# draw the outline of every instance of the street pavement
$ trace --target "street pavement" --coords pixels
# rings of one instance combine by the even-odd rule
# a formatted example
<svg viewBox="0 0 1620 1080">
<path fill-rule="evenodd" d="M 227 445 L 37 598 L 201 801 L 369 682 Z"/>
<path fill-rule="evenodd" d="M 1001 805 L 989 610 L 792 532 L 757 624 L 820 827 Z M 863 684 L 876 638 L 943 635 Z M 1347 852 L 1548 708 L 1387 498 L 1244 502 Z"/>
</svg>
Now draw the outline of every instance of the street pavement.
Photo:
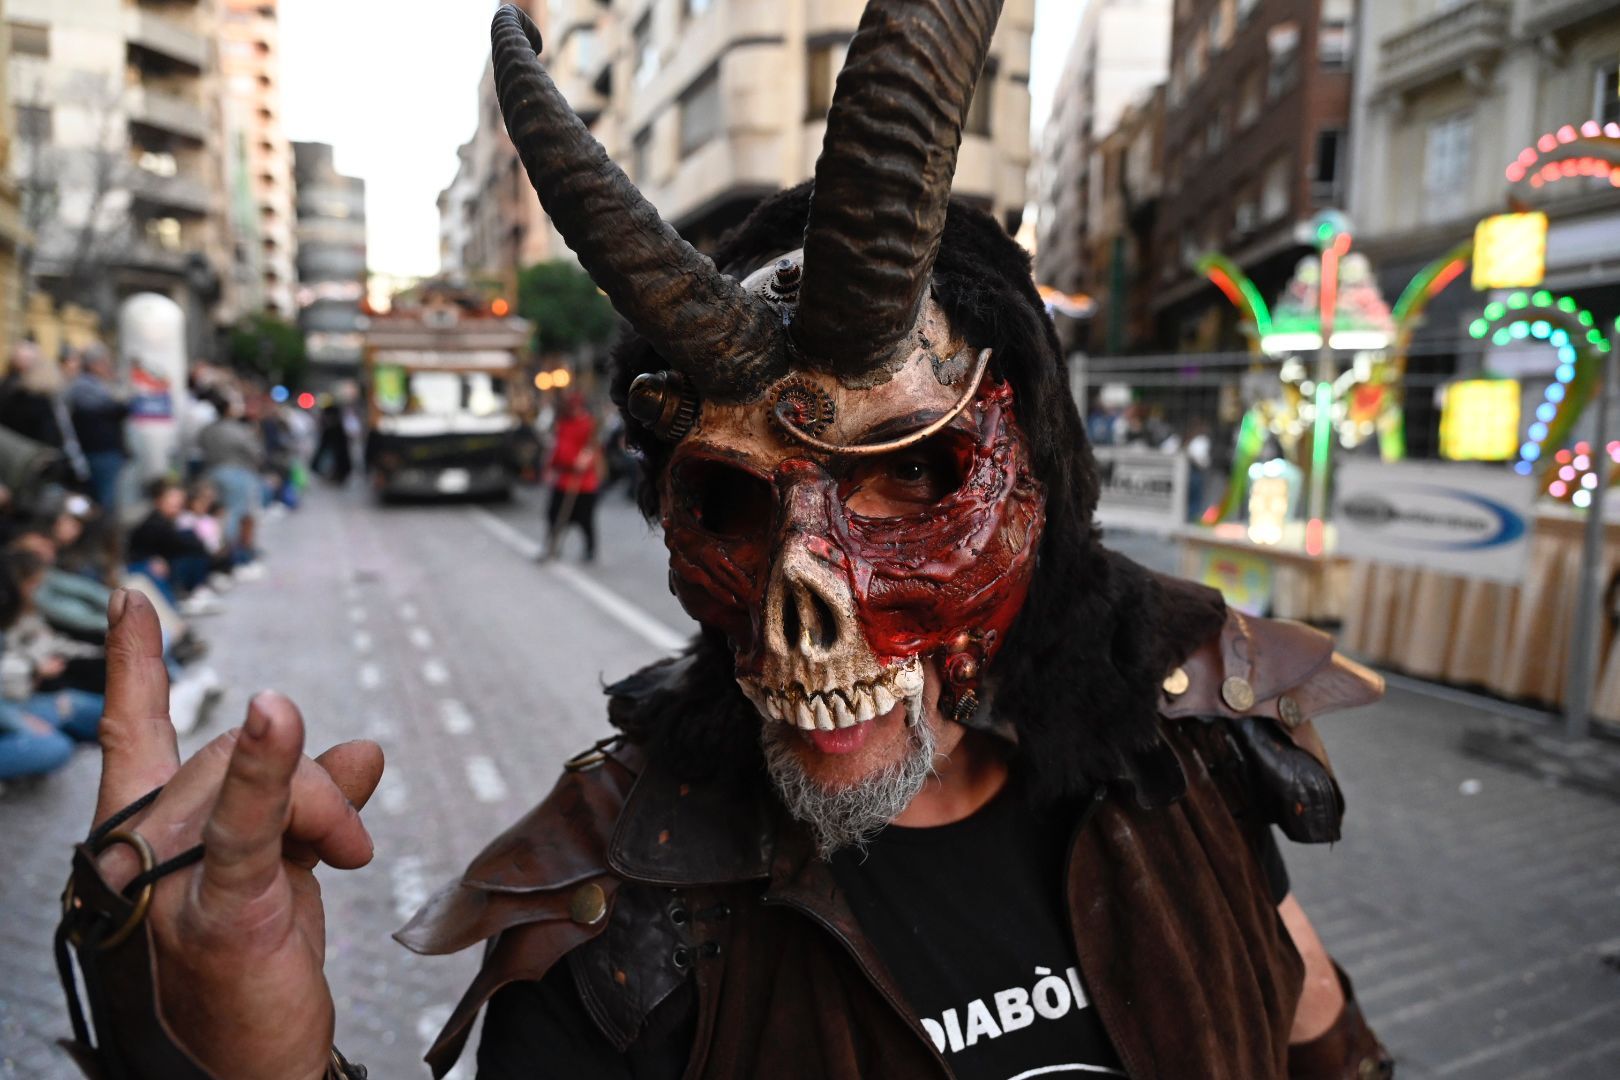
<svg viewBox="0 0 1620 1080">
<path fill-rule="evenodd" d="M 604 503 L 600 560 L 582 567 L 575 538 L 563 562 L 537 566 L 540 512 L 530 492 L 512 504 L 376 507 L 359 492 L 316 491 L 304 509 L 267 527 L 270 575 L 229 595 L 229 611 L 203 624 L 229 692 L 207 727 L 183 741 L 187 753 L 239 719 L 252 691 L 274 686 L 301 703 L 314 750 L 350 737 L 373 737 L 385 746 L 389 768 L 365 816 L 378 844 L 375 862 L 356 873 L 323 872 L 340 1047 L 379 1078 L 427 1076 L 418 1059 L 470 977 L 477 957 L 417 958 L 387 936 L 494 835 L 546 792 L 564 759 L 607 732 L 601 684 L 663 654 L 692 627 L 668 593 L 662 542 L 617 494 Z M 1402 1080 L 1620 1077 L 1620 805 L 1464 757 L 1456 747 L 1462 728 L 1480 715 L 1468 706 L 1394 689 L 1384 702 L 1321 723 L 1349 802 L 1345 841 L 1328 848 L 1286 848 L 1295 889 L 1334 954 L 1356 981 L 1366 1013 L 1399 1059 Z M 63 774 L 0 793 L 0 1079 L 54 1080 L 76 1075 L 53 1043 L 68 1030 L 48 946 L 70 844 L 84 832 L 94 796 L 98 754 L 84 749 Z"/>
</svg>

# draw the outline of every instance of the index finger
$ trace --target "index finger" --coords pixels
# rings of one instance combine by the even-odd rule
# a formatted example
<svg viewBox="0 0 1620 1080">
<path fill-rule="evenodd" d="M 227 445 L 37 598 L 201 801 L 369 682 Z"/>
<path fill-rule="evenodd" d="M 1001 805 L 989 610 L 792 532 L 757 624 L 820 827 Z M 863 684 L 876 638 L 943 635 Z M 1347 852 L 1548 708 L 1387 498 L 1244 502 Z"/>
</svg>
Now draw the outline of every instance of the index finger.
<svg viewBox="0 0 1620 1080">
<path fill-rule="evenodd" d="M 104 710 L 99 737 L 103 752 L 102 774 L 95 821 L 99 823 L 152 789 L 167 782 L 180 765 L 177 737 L 168 714 L 169 678 L 163 655 L 162 634 L 155 608 L 147 597 L 135 589 L 116 589 L 108 605 L 109 627 L 106 642 L 107 678 Z"/>
</svg>

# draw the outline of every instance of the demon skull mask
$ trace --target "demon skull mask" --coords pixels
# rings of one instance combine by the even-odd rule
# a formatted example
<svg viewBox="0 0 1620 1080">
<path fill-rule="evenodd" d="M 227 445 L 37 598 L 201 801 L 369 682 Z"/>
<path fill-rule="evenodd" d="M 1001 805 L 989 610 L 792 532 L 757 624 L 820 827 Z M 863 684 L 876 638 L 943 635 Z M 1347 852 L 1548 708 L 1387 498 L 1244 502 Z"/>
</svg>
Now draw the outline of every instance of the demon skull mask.
<svg viewBox="0 0 1620 1080">
<path fill-rule="evenodd" d="M 493 27 L 495 78 L 508 128 L 551 220 L 616 307 L 669 367 L 636 380 L 627 406 L 638 422 L 675 446 L 659 489 L 674 589 L 689 613 L 731 639 L 741 687 L 764 716 L 823 732 L 858 725 L 903 704 L 914 723 L 923 707 L 924 664 L 939 664 L 945 713 L 966 723 L 978 704 L 981 680 L 1026 596 L 1043 521 L 1044 492 L 1034 477 L 1011 386 L 1000 377 L 993 354 L 961 338 L 929 294 L 965 114 L 999 14 L 1000 0 L 872 0 L 851 43 L 829 116 L 802 246 L 737 282 L 675 235 L 589 134 L 538 64 L 539 34 L 521 11 L 503 7 Z"/>
</svg>

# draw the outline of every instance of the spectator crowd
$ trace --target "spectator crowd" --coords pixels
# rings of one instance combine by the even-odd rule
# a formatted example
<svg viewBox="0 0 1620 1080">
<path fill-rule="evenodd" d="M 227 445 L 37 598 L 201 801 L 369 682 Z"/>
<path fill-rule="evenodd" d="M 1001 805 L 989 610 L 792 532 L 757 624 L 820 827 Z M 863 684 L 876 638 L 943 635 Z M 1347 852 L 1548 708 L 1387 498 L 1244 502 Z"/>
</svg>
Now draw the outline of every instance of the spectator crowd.
<svg viewBox="0 0 1620 1080">
<path fill-rule="evenodd" d="M 178 731 L 193 730 L 223 688 L 208 664 L 203 621 L 226 608 L 225 593 L 263 577 L 263 522 L 297 507 L 316 428 L 306 411 L 276 404 L 268 393 L 225 370 L 196 364 L 184 394 L 137 401 L 138 391 L 119 380 L 111 357 L 100 347 L 66 353 L 54 364 L 26 340 L 15 347 L 0 385 L 0 784 L 48 774 L 66 764 L 76 743 L 95 742 L 104 701 L 106 606 L 114 588 L 127 585 L 147 593 L 159 610 L 173 687 L 171 710 Z M 166 425 L 164 438 L 178 449 L 159 455 L 132 453 L 153 425 Z"/>
</svg>

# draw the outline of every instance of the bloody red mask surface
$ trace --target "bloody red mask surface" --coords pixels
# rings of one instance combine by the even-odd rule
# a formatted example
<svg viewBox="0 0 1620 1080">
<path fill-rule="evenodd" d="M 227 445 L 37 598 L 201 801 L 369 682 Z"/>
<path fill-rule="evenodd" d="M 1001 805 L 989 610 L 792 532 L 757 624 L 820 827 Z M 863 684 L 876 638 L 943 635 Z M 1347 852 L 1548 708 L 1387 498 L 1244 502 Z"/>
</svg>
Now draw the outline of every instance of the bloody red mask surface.
<svg viewBox="0 0 1620 1080">
<path fill-rule="evenodd" d="M 867 389 L 848 389 L 826 376 L 794 373 L 754 404 L 708 407 L 673 455 L 665 483 L 663 516 L 674 590 L 689 614 L 727 633 L 736 652 L 738 681 L 763 714 L 810 730 L 852 726 L 906 703 L 913 723 L 922 710 L 923 664 L 937 660 L 943 677 L 942 709 L 961 720 L 976 703 L 976 689 L 1026 596 L 1044 517 L 1044 491 L 1031 473 L 1027 441 L 1016 420 L 1013 390 L 990 373 L 977 386 L 968 405 L 938 432 L 915 445 L 876 456 L 828 453 L 801 445 L 771 416 L 777 403 L 790 402 L 795 426 L 812 426 L 825 441 L 855 446 L 891 440 L 946 416 L 972 384 L 963 355 L 972 356 L 931 303 L 919 325 L 919 351 L 889 381 Z"/>
</svg>

